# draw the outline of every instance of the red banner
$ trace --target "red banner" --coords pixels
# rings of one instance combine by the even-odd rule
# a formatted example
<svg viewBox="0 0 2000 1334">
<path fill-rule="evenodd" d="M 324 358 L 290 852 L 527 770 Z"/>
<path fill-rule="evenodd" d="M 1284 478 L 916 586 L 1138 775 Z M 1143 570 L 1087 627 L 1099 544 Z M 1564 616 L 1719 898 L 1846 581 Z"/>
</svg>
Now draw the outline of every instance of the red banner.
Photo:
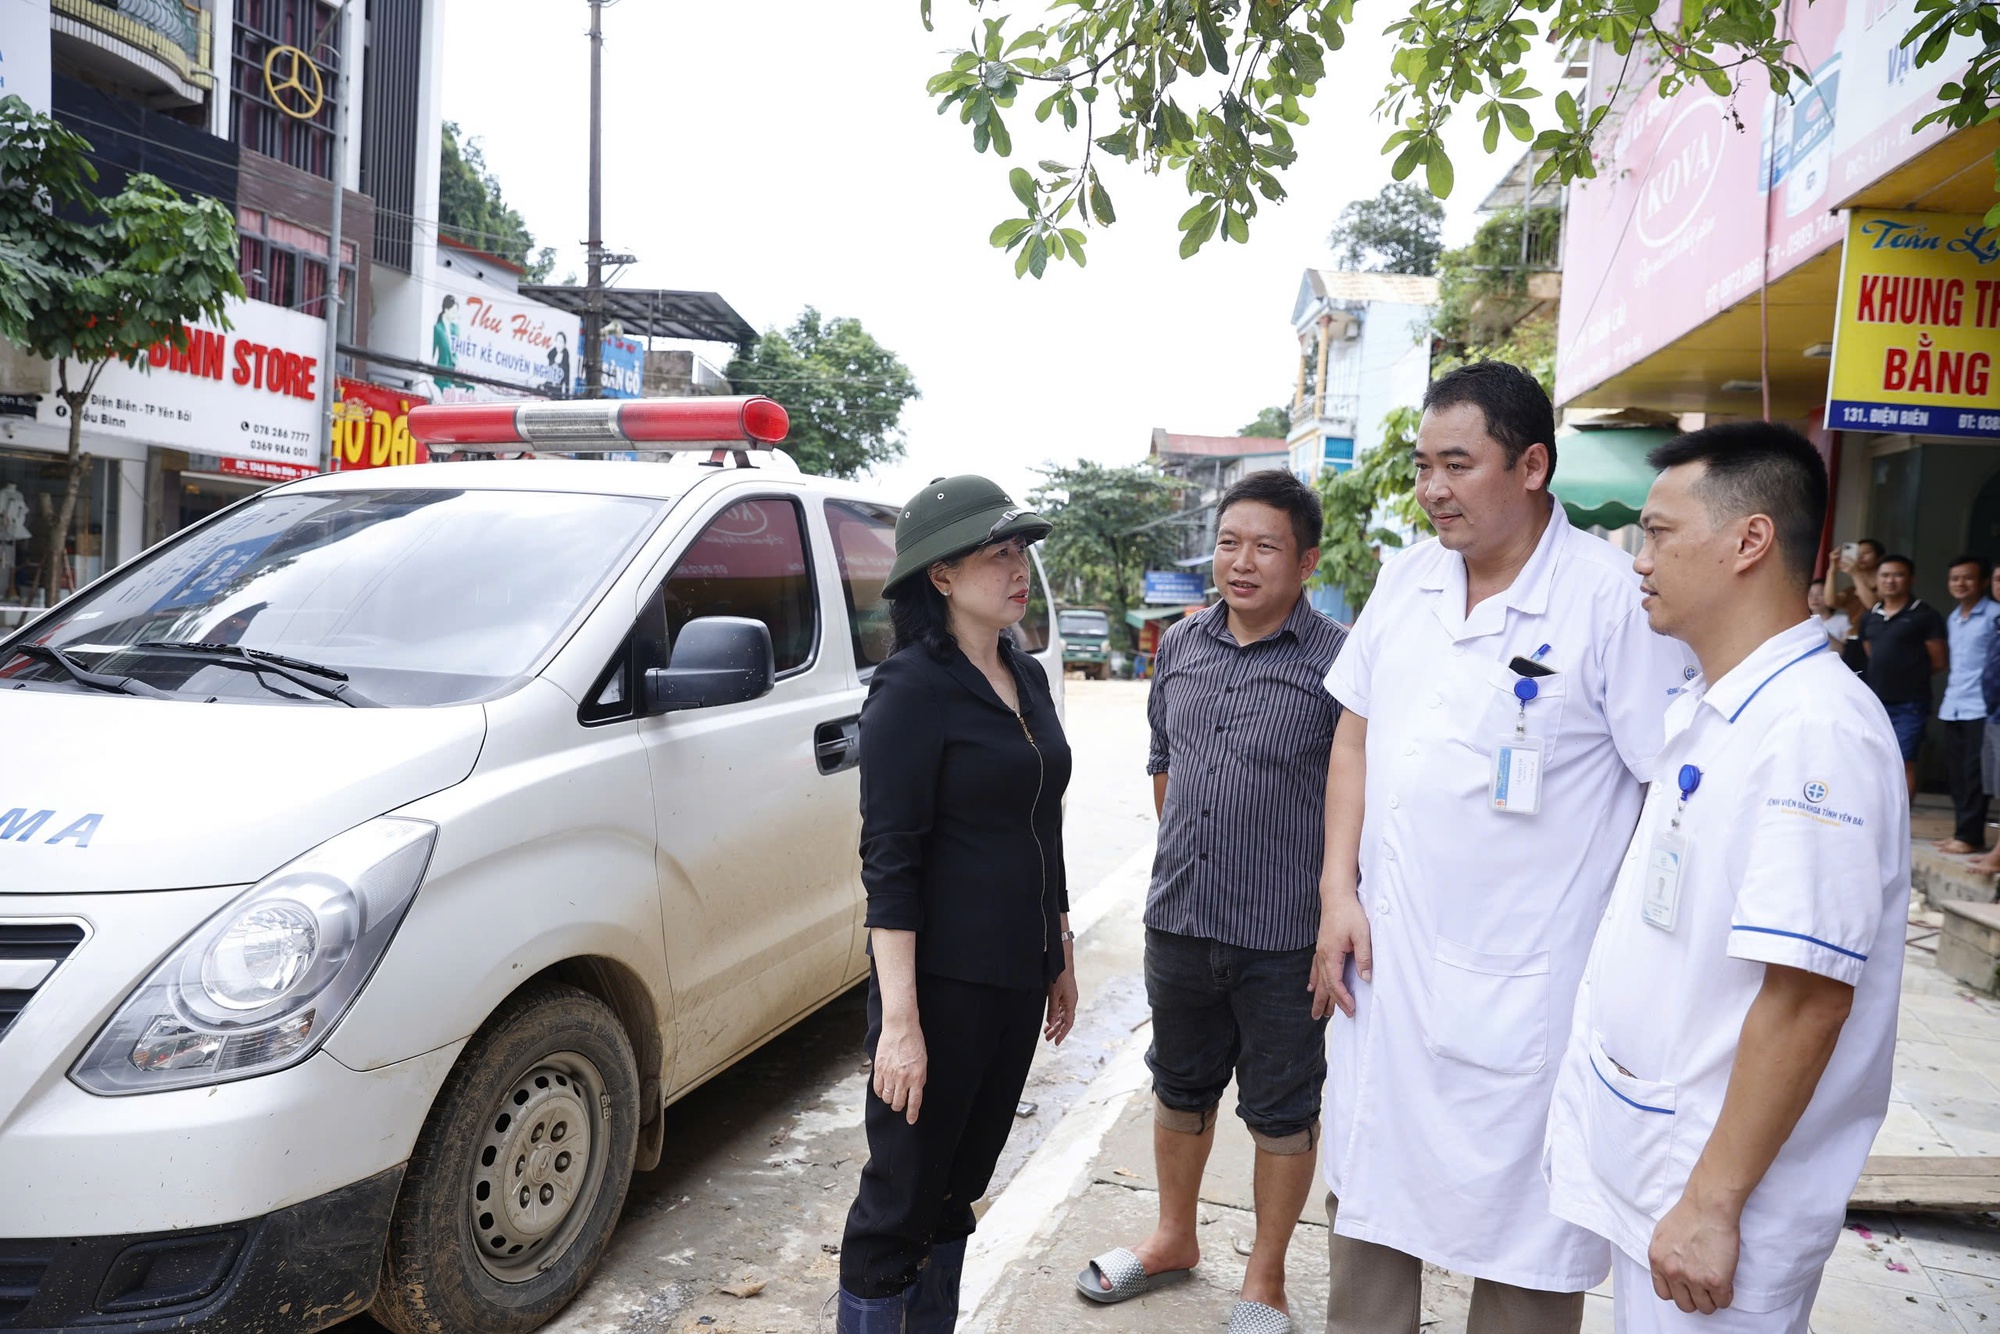
<svg viewBox="0 0 2000 1334">
<path fill-rule="evenodd" d="M 337 382 L 339 396 L 335 404 L 332 469 L 336 471 L 429 462 L 428 448 L 413 438 L 408 429 L 408 413 L 412 407 L 429 402 L 426 397 L 340 377 Z"/>
</svg>

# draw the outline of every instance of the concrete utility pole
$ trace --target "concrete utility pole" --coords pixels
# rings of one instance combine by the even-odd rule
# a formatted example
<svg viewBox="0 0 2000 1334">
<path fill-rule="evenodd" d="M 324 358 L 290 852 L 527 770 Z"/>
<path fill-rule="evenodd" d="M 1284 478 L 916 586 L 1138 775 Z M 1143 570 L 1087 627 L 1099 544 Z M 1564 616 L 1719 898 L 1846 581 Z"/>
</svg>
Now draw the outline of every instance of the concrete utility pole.
<svg viewBox="0 0 2000 1334">
<path fill-rule="evenodd" d="M 591 16 L 589 33 L 590 56 L 587 279 L 582 351 L 585 383 L 584 397 L 594 399 L 602 396 L 602 340 L 604 317 L 601 160 L 602 138 L 601 73 L 602 44 L 601 13 L 604 0 L 589 0 Z"/>
<path fill-rule="evenodd" d="M 329 265 L 324 307 L 326 326 L 321 369 L 322 409 L 322 442 L 319 465 L 321 472 L 332 471 L 333 462 L 335 405 L 337 386 L 338 331 L 341 302 L 340 290 L 347 126 L 345 50 L 345 26 L 347 9 L 352 0 L 342 0 L 327 28 L 334 55 L 334 141 L 332 165 L 332 195 L 329 234 Z"/>
</svg>

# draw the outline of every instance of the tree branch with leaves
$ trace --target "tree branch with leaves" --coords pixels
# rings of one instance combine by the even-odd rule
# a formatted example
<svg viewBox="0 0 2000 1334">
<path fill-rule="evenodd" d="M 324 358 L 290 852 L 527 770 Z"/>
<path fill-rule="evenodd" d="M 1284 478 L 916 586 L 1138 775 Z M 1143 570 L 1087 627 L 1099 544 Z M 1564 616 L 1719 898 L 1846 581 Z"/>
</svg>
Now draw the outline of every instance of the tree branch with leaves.
<svg viewBox="0 0 2000 1334">
<path fill-rule="evenodd" d="M 57 389 L 69 422 L 65 494 L 47 534 L 42 576 L 49 606 L 60 597 L 60 577 L 90 456 L 81 449 L 85 413 L 99 378 L 114 360 L 144 369 L 147 351 L 160 344 L 185 349 L 188 323 L 199 321 L 227 327 L 225 304 L 245 291 L 238 273 L 238 240 L 233 212 L 211 197 L 184 198 L 151 174 L 134 174 L 116 196 L 99 198 L 89 141 L 14 96 L 0 99 L 0 337 L 55 365 Z"/>
<path fill-rule="evenodd" d="M 1014 143 L 1007 118 L 1022 92 L 1033 90 L 1035 118 L 1078 144 L 1074 160 L 1052 157 L 1007 173 L 1022 213 L 993 228 L 991 243 L 1015 254 L 1016 273 L 1042 277 L 1050 260 L 1084 262 L 1088 228 L 1116 221 L 1101 169 L 1108 159 L 1181 176 L 1194 201 L 1178 221 L 1183 258 L 1215 239 L 1243 243 L 1261 208 L 1286 198 L 1281 174 L 1298 160 L 1294 134 L 1354 19 L 1354 0 L 967 0 L 977 16 L 967 43 L 927 85 L 942 114 L 955 111 L 978 152 L 1009 158 Z M 1416 0 L 1386 31 L 1395 41 L 1377 114 L 1392 127 L 1383 148 L 1400 183 L 1421 169 L 1431 195 L 1449 197 L 1456 173 L 1442 134 L 1455 116 L 1469 112 L 1483 123 L 1483 148 L 1493 153 L 1504 133 L 1536 150 L 1538 183 L 1592 178 L 1595 140 L 1618 96 L 1588 108 L 1567 90 L 1553 98 L 1555 124 L 1536 132 L 1526 104 L 1542 94 L 1526 84 L 1525 61 L 1535 44 L 1605 43 L 1620 60 L 1619 90 L 1628 76 L 1655 80 L 1663 97 L 1696 82 L 1728 97 L 1745 77 L 1762 76 L 1780 96 L 1809 80 L 1784 32 L 1784 0 Z M 2000 115 L 2000 10 L 1989 0 L 1917 0 L 1917 20 L 1903 41 L 1919 67 L 1942 58 L 1952 37 L 1978 34 L 1987 45 L 1916 127 L 1938 122 L 1963 129 Z M 934 0 L 918 0 L 925 27 L 935 23 Z"/>
</svg>

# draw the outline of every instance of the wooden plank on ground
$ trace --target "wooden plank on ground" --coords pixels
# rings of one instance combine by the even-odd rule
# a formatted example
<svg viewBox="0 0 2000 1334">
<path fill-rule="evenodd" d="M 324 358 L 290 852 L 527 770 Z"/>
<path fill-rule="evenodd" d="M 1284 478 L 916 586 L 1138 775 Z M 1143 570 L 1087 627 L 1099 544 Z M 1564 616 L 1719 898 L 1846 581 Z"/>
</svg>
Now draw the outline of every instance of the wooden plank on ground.
<svg viewBox="0 0 2000 1334">
<path fill-rule="evenodd" d="M 2000 1157 L 1920 1156 L 1870 1156 L 1850 1200 L 1850 1209 L 1887 1212 L 1975 1212 L 2000 1209 Z"/>
</svg>

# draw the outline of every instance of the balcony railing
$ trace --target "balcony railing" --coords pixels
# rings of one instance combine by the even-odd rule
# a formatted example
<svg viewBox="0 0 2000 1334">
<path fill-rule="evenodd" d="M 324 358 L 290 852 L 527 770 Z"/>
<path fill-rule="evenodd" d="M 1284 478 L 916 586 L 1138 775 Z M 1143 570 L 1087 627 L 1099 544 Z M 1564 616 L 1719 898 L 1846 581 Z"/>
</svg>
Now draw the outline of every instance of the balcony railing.
<svg viewBox="0 0 2000 1334">
<path fill-rule="evenodd" d="M 1325 395 L 1323 401 L 1316 404 L 1314 400 L 1316 396 L 1310 396 L 1291 408 L 1291 420 L 1294 427 L 1309 421 L 1324 419 L 1352 423 L 1357 420 L 1359 409 L 1359 395 Z"/>
<path fill-rule="evenodd" d="M 209 14 L 180 0 L 50 0 L 55 13 L 73 18 L 155 56 L 176 72 L 185 81 L 203 88 L 212 86 L 210 53 L 211 35 Z"/>
</svg>

